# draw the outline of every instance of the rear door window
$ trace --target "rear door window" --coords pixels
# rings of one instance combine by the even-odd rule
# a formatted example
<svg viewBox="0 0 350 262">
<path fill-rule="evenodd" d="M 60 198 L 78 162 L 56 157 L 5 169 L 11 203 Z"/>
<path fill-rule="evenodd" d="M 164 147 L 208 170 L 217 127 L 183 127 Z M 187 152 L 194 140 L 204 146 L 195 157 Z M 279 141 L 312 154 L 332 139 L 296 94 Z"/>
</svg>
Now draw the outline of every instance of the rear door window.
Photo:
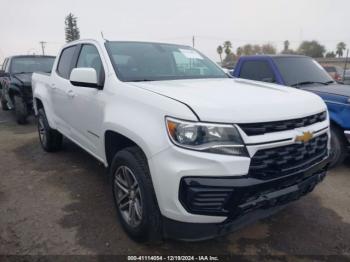
<svg viewBox="0 0 350 262">
<path fill-rule="evenodd" d="M 74 58 L 74 54 L 76 49 L 76 46 L 71 46 L 64 49 L 61 54 L 57 68 L 57 74 L 62 77 L 66 79 L 69 79 L 73 64 L 72 62 Z"/>
<path fill-rule="evenodd" d="M 274 73 L 271 69 L 270 65 L 265 61 L 245 61 L 242 66 L 240 74 L 240 78 L 248 79 L 251 80 L 267 82 L 274 83 L 275 81 Z"/>
</svg>

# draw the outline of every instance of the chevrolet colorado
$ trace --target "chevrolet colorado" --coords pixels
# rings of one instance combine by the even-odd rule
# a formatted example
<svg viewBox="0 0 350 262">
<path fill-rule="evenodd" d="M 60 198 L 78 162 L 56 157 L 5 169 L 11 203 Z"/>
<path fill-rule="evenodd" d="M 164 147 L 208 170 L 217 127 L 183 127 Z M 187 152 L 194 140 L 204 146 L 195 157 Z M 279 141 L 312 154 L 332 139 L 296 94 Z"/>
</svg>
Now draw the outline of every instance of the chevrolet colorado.
<svg viewBox="0 0 350 262">
<path fill-rule="evenodd" d="M 34 74 L 32 81 L 35 111 L 38 118 L 39 139 L 44 150 L 51 152 L 61 148 L 63 135 L 74 142 L 100 161 L 108 168 L 117 212 L 121 224 L 130 237 L 140 241 L 151 241 L 162 237 L 186 240 L 201 240 L 224 234 L 255 220 L 273 214 L 290 202 L 310 192 L 325 177 L 328 164 L 329 132 L 329 118 L 326 106 L 321 98 L 308 92 L 258 82 L 230 78 L 213 62 L 197 51 L 187 46 L 157 43 L 112 41 L 79 40 L 65 45 L 56 60 L 51 74 Z"/>
</svg>

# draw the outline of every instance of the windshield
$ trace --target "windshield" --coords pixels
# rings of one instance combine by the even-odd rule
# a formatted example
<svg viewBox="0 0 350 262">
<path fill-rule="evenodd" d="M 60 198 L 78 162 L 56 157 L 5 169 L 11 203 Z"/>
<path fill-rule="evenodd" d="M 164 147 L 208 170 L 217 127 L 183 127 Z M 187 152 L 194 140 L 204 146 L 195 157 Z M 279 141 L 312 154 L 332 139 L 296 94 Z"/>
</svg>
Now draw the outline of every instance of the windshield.
<svg viewBox="0 0 350 262">
<path fill-rule="evenodd" d="M 51 72 L 55 58 L 53 57 L 16 57 L 11 59 L 11 66 L 10 70 L 11 74 L 25 73 L 42 72 Z"/>
<path fill-rule="evenodd" d="M 316 83 L 327 83 L 333 80 L 328 74 L 322 67 L 321 65 L 311 58 L 305 57 L 275 57 L 273 59 L 279 70 L 284 80 L 286 85 L 291 86 L 295 86 L 299 83 L 307 83 L 305 82 L 311 83 L 315 82 Z"/>
<path fill-rule="evenodd" d="M 195 50 L 189 47 L 176 45 L 152 43 L 126 42 L 108 42 L 106 45 L 109 55 L 112 61 L 117 75 L 123 81 L 151 81 L 164 80 L 187 79 L 214 78 L 228 78 L 228 76 L 213 62 Z"/>
</svg>

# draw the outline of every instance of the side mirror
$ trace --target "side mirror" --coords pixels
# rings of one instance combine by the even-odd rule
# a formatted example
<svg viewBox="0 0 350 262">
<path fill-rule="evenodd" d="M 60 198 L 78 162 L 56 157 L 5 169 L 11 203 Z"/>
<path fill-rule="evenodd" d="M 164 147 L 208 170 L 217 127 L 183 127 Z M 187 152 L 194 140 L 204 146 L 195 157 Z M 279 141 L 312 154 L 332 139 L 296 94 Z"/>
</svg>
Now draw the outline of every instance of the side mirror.
<svg viewBox="0 0 350 262">
<path fill-rule="evenodd" d="M 100 89 L 101 87 L 98 82 L 97 74 L 95 69 L 93 68 L 74 68 L 71 73 L 70 76 L 70 81 L 72 85 L 93 88 Z"/>
</svg>

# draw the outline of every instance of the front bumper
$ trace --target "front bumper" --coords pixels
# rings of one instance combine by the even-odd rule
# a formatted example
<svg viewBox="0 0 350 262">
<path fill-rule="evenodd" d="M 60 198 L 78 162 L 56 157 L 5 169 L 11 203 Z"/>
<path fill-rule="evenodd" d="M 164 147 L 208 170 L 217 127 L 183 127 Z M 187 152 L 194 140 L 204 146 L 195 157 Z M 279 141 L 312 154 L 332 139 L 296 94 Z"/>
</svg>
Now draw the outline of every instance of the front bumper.
<svg viewBox="0 0 350 262">
<path fill-rule="evenodd" d="M 349 144 L 350 144 L 350 131 L 344 131 L 345 136 Z"/>
<path fill-rule="evenodd" d="M 236 187 L 235 191 L 247 183 L 253 187 L 253 183 L 264 184 L 270 181 L 282 181 L 278 179 L 286 177 L 293 178 L 296 171 L 299 174 L 303 174 L 308 170 L 322 161 L 328 154 L 322 150 L 327 150 L 327 141 L 323 141 L 323 137 L 319 141 L 322 145 L 319 159 L 318 142 L 312 140 L 310 146 L 317 150 L 313 150 L 317 155 L 316 160 L 312 159 L 304 159 L 303 156 L 309 152 L 302 143 L 297 146 L 293 139 L 274 142 L 266 144 L 246 138 L 249 144 L 248 149 L 251 157 L 240 157 L 225 155 L 197 152 L 172 146 L 149 159 L 149 165 L 159 208 L 163 216 L 176 221 L 188 223 L 221 223 L 225 221 L 230 213 L 227 206 L 223 213 L 221 207 L 213 211 L 214 207 L 207 213 L 197 209 L 192 212 L 193 206 L 188 205 L 184 205 L 184 198 L 180 195 L 181 189 L 180 185 L 192 180 L 196 183 L 194 179 L 199 178 L 203 182 L 205 177 L 210 184 L 214 177 L 226 182 L 231 181 L 242 182 L 241 186 Z M 316 134 L 316 138 L 326 134 L 329 138 L 329 129 L 326 129 L 322 126 L 307 129 Z M 268 167 L 269 171 L 273 171 L 270 175 L 261 177 L 253 167 L 263 165 Z M 287 157 L 293 164 L 291 167 L 287 166 L 282 166 L 284 161 L 288 161 Z M 299 133 L 292 130 L 286 135 L 293 137 Z M 257 155 L 261 159 L 260 163 L 253 162 Z M 274 134 L 274 139 L 281 139 L 284 138 Z M 222 191 L 234 189 L 232 188 L 221 188 Z M 271 187 L 275 191 L 280 189 Z M 277 158 L 268 154 L 279 156 Z M 321 133 L 316 131 L 322 129 Z M 269 166 L 271 162 L 274 166 Z M 218 195 L 217 199 L 223 195 Z M 219 192 L 225 194 L 227 192 Z"/>
<path fill-rule="evenodd" d="M 165 238 L 172 238 L 184 240 L 204 240 L 231 232 L 255 221 L 271 215 L 282 209 L 285 205 L 312 191 L 318 183 L 322 181 L 326 174 L 329 160 L 325 159 L 321 163 L 317 164 L 305 171 L 277 179 L 265 181 L 249 178 L 212 178 L 202 177 L 184 178 L 182 181 L 182 187 L 187 189 L 187 193 L 185 198 L 180 195 L 180 198 L 183 204 L 189 212 L 205 214 L 203 210 L 198 210 L 198 206 L 201 207 L 205 206 L 205 202 L 197 197 L 198 189 L 204 188 L 207 192 L 215 188 L 216 192 L 230 189 L 231 193 L 225 202 L 220 207 L 217 205 L 216 213 L 212 210 L 206 211 L 213 215 L 224 215 L 228 218 L 221 223 L 188 223 L 180 222 L 163 217 L 163 230 Z M 197 210 L 193 209 L 193 201 L 198 203 L 194 206 Z M 219 199 L 213 198 L 211 204 Z"/>
</svg>

